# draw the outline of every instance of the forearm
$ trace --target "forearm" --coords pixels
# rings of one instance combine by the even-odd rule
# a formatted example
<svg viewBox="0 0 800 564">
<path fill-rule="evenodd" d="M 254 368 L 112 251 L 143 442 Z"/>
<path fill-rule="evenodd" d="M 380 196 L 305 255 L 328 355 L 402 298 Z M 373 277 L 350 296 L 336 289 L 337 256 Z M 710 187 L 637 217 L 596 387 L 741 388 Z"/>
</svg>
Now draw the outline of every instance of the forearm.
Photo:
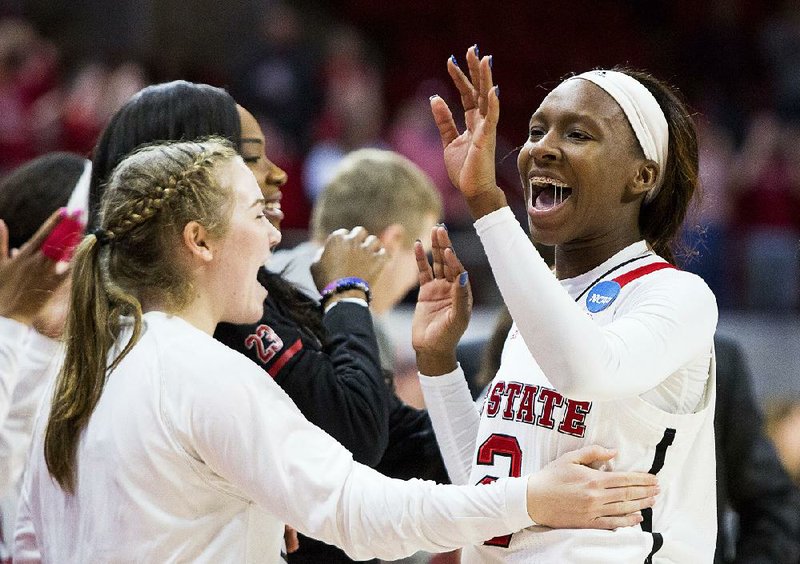
<svg viewBox="0 0 800 564">
<path fill-rule="evenodd" d="M 29 330 L 28 326 L 11 319 L 0 317 L 0 428 L 5 421 L 11 407 L 14 390 L 20 377 L 19 366 L 20 354 L 23 348 L 25 339 Z"/>
<path fill-rule="evenodd" d="M 480 417 L 467 387 L 460 365 L 456 370 L 443 376 L 429 377 L 420 374 L 420 384 L 437 439 L 451 482 L 455 484 L 467 484 L 471 472 Z"/>
<path fill-rule="evenodd" d="M 416 480 L 406 481 L 390 479 L 369 468 L 354 462 L 350 454 L 338 443 L 307 421 L 281 390 L 262 378 L 251 378 L 242 381 L 243 387 L 231 390 L 218 387 L 198 390 L 192 409 L 184 411 L 190 418 L 192 448 L 213 471 L 238 487 L 243 494 L 304 534 L 341 547 L 352 557 L 396 559 L 420 550 L 441 551 L 479 542 L 497 535 L 513 532 L 532 524 L 527 508 L 527 478 L 504 479 L 485 486 L 444 486 Z M 255 453 L 250 449 L 232 449 L 229 445 L 242 443 L 260 446 Z M 237 417 L 229 416 L 234 409 Z"/>
<path fill-rule="evenodd" d="M 340 303 L 325 314 L 324 321 L 328 334 L 328 342 L 323 351 L 304 349 L 277 374 L 276 381 L 287 393 L 310 421 L 324 430 L 350 450 L 357 461 L 371 466 L 377 464 L 384 452 L 388 439 L 389 390 L 385 384 L 370 314 L 367 308 L 354 304 Z"/>
</svg>

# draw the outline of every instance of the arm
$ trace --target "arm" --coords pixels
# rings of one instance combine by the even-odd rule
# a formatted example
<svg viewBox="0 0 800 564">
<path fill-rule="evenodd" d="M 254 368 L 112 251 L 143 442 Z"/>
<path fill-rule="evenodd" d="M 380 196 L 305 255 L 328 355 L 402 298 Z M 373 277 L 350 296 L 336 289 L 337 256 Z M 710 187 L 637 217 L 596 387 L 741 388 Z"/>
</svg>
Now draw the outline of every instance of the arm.
<svg viewBox="0 0 800 564">
<path fill-rule="evenodd" d="M 387 476 L 402 479 L 418 478 L 447 484 L 449 479 L 429 414 L 424 410 L 418 410 L 402 402 L 393 392 L 390 396 L 389 431 L 389 441 L 383 457 L 375 469 Z"/>
<path fill-rule="evenodd" d="M 594 323 L 569 296 L 540 256 L 509 209 L 505 208 L 477 220 L 476 226 L 503 297 L 528 347 L 551 382 L 563 393 L 573 398 L 599 401 L 639 395 L 659 384 L 668 376 L 710 347 L 717 320 L 716 302 L 712 293 L 700 279 L 688 274 L 677 276 L 671 273 L 652 274 L 646 292 L 640 288 L 634 310 L 601 327 Z M 660 284 L 654 284 L 655 277 L 671 276 Z M 521 288 L 535 288 L 535 291 L 520 291 Z"/>
<path fill-rule="evenodd" d="M 421 386 L 451 481 L 456 484 L 467 484 L 471 470 L 479 419 L 462 371 L 456 362 L 456 346 L 467 327 L 471 315 L 472 297 L 468 274 L 456 256 L 445 227 L 435 226 L 431 234 L 433 263 L 429 264 L 420 242 L 415 243 L 415 256 L 418 268 L 420 287 L 412 325 L 412 343 L 416 352 Z"/>
<path fill-rule="evenodd" d="M 38 540 L 35 529 L 33 525 L 29 503 L 29 492 L 27 488 L 28 484 L 26 479 L 20 494 L 17 512 L 17 519 L 14 537 L 13 561 L 18 563 L 29 564 L 40 563 L 42 560 L 41 553 L 38 544 Z"/>
<path fill-rule="evenodd" d="M 606 528 L 631 525 L 641 520 L 634 512 L 653 503 L 655 477 L 646 474 L 606 473 L 583 467 L 579 459 L 559 460 L 529 478 L 510 478 L 479 486 L 436 485 L 430 482 L 393 480 L 352 461 L 352 457 L 343 447 L 308 422 L 278 386 L 253 370 L 252 365 L 237 358 L 226 358 L 225 367 L 239 376 L 233 383 L 220 381 L 216 367 L 203 374 L 193 374 L 193 387 L 182 396 L 188 404 L 174 427 L 181 436 L 177 438 L 216 473 L 229 481 L 255 502 L 305 534 L 342 547 L 353 558 L 398 558 L 418 550 L 444 551 L 529 526 L 532 520 L 561 527 L 589 526 Z M 625 516 L 607 519 L 609 512 Z"/>
<path fill-rule="evenodd" d="M 192 448 L 211 469 L 231 482 L 257 503 L 304 534 L 341 547 L 353 558 L 377 557 L 395 559 L 422 549 L 436 552 L 478 542 L 502 532 L 517 530 L 531 524 L 526 507 L 527 480 L 504 480 L 498 488 L 439 486 L 429 482 L 393 480 L 355 462 L 339 444 L 307 421 L 273 382 L 244 373 L 246 367 L 231 365 L 246 379 L 245 386 L 222 388 L 197 387 L 190 416 Z M 258 445 L 258 449 L 241 449 L 243 444 Z"/>
<path fill-rule="evenodd" d="M 715 420 L 718 446 L 717 458 L 722 458 L 728 501 L 739 516 L 739 533 L 736 545 L 736 563 L 797 562 L 800 557 L 800 493 L 783 468 L 773 446 L 763 431 L 763 419 L 751 389 L 750 372 L 741 351 L 733 340 L 718 337 L 715 341 L 717 353 L 718 396 L 723 395 L 725 400 L 719 404 L 724 409 L 718 409 Z"/>
<path fill-rule="evenodd" d="M 420 374 L 419 378 L 425 401 L 451 482 L 455 484 L 468 484 L 472 468 L 480 419 L 476 406 L 470 395 L 461 367 L 448 374 L 436 377 L 428 377 Z"/>
<path fill-rule="evenodd" d="M 17 385 L 20 376 L 19 367 L 19 357 L 27 334 L 29 330 L 28 326 L 11 319 L 0 317 L 0 428 L 4 424 L 11 407 L 14 390 Z"/>
<path fill-rule="evenodd" d="M 61 359 L 61 343 L 44 336 L 34 330 L 29 330 L 19 365 L 19 381 L 13 392 L 13 403 L 9 409 L 7 418 L 0 427 L 0 494 L 17 484 L 24 471 L 30 447 L 35 417 L 45 391 L 48 382 L 54 379 Z"/>
</svg>

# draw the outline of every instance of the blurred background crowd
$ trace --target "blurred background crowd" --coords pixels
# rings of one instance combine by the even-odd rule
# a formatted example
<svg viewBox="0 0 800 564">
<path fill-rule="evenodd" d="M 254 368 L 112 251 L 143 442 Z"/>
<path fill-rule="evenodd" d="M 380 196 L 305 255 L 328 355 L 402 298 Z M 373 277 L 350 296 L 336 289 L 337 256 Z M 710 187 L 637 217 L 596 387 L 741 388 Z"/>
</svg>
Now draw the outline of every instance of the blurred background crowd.
<svg viewBox="0 0 800 564">
<path fill-rule="evenodd" d="M 234 2 L 203 0 L 4 0 L 0 1 L 0 177 L 32 157 L 58 149 L 89 155 L 100 131 L 121 103 L 146 84 L 181 78 L 223 86 L 260 121 L 267 138 L 266 154 L 290 175 L 284 191 L 284 247 L 306 240 L 310 209 L 335 164 L 347 151 L 366 146 L 390 148 L 408 157 L 431 176 L 443 196 L 446 221 L 457 248 L 471 272 L 476 298 L 478 330 L 489 331 L 499 298 L 461 198 L 446 177 L 439 138 L 429 112 L 428 97 L 435 93 L 458 104 L 445 71 L 445 61 L 452 53 L 460 60 L 469 45 L 477 42 L 482 52 L 493 54 L 495 79 L 503 90 L 498 152 L 500 181 L 516 213 L 525 218 L 514 149 L 523 143 L 527 132 L 519 128 L 552 86 L 568 73 L 618 65 L 646 69 L 679 87 L 693 108 L 700 133 L 701 169 L 705 198 L 685 226 L 684 267 L 702 275 L 715 292 L 722 312 L 720 326 L 741 339 L 755 369 L 755 390 L 762 400 L 800 396 L 800 253 L 800 1 L 718 0 L 709 3 L 695 0 L 574 0 L 567 2 L 504 1 L 499 8 L 463 0 L 376 2 L 369 0 L 241 0 Z"/>
</svg>

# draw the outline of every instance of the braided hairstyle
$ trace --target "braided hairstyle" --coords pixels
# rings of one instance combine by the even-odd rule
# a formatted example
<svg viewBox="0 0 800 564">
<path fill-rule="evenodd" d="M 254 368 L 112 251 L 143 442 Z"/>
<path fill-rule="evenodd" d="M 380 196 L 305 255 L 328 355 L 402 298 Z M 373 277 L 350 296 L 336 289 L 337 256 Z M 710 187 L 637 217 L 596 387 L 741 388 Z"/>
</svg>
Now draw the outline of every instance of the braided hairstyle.
<svg viewBox="0 0 800 564">
<path fill-rule="evenodd" d="M 180 261 L 174 258 L 185 225 L 191 221 L 199 221 L 213 238 L 224 236 L 232 213 L 233 197 L 231 189 L 220 185 L 217 174 L 218 165 L 236 157 L 234 148 L 223 139 L 210 139 L 202 142 L 182 142 L 145 147 L 126 157 L 112 173 L 101 204 L 100 227 L 84 238 L 73 259 L 71 303 L 65 330 L 66 350 L 65 361 L 57 380 L 45 436 L 44 453 L 49 472 L 65 491 L 73 492 L 77 473 L 76 450 L 79 437 L 100 398 L 107 378 L 138 341 L 142 328 L 142 299 L 157 300 L 169 312 L 186 306 L 191 298 L 191 281 Z M 125 328 L 132 325 L 131 335 L 117 356 L 109 364 L 107 355 Z"/>
</svg>

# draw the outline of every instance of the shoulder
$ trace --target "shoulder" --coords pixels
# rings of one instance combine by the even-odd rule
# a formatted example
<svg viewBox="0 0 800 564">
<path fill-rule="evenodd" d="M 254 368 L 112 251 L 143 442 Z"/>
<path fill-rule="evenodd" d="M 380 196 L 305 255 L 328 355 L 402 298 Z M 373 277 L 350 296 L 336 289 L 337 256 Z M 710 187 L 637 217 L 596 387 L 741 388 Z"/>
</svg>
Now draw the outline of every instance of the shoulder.
<svg viewBox="0 0 800 564">
<path fill-rule="evenodd" d="M 714 294 L 702 278 L 692 273 L 670 266 L 655 270 L 645 271 L 627 284 L 630 305 L 654 301 L 674 305 L 676 308 L 694 310 L 699 314 L 712 314 L 717 317 L 717 306 Z M 664 263 L 655 262 L 651 265 L 659 265 Z"/>
<path fill-rule="evenodd" d="M 159 352 L 159 367 L 164 392 L 180 403 L 218 405 L 228 403 L 234 404 L 247 402 L 249 398 L 256 397 L 272 384 L 272 378 L 246 357 L 208 335 L 190 327 L 180 326 L 186 322 L 174 320 L 157 320 L 157 323 L 148 324 L 151 342 L 155 342 Z"/>
</svg>

